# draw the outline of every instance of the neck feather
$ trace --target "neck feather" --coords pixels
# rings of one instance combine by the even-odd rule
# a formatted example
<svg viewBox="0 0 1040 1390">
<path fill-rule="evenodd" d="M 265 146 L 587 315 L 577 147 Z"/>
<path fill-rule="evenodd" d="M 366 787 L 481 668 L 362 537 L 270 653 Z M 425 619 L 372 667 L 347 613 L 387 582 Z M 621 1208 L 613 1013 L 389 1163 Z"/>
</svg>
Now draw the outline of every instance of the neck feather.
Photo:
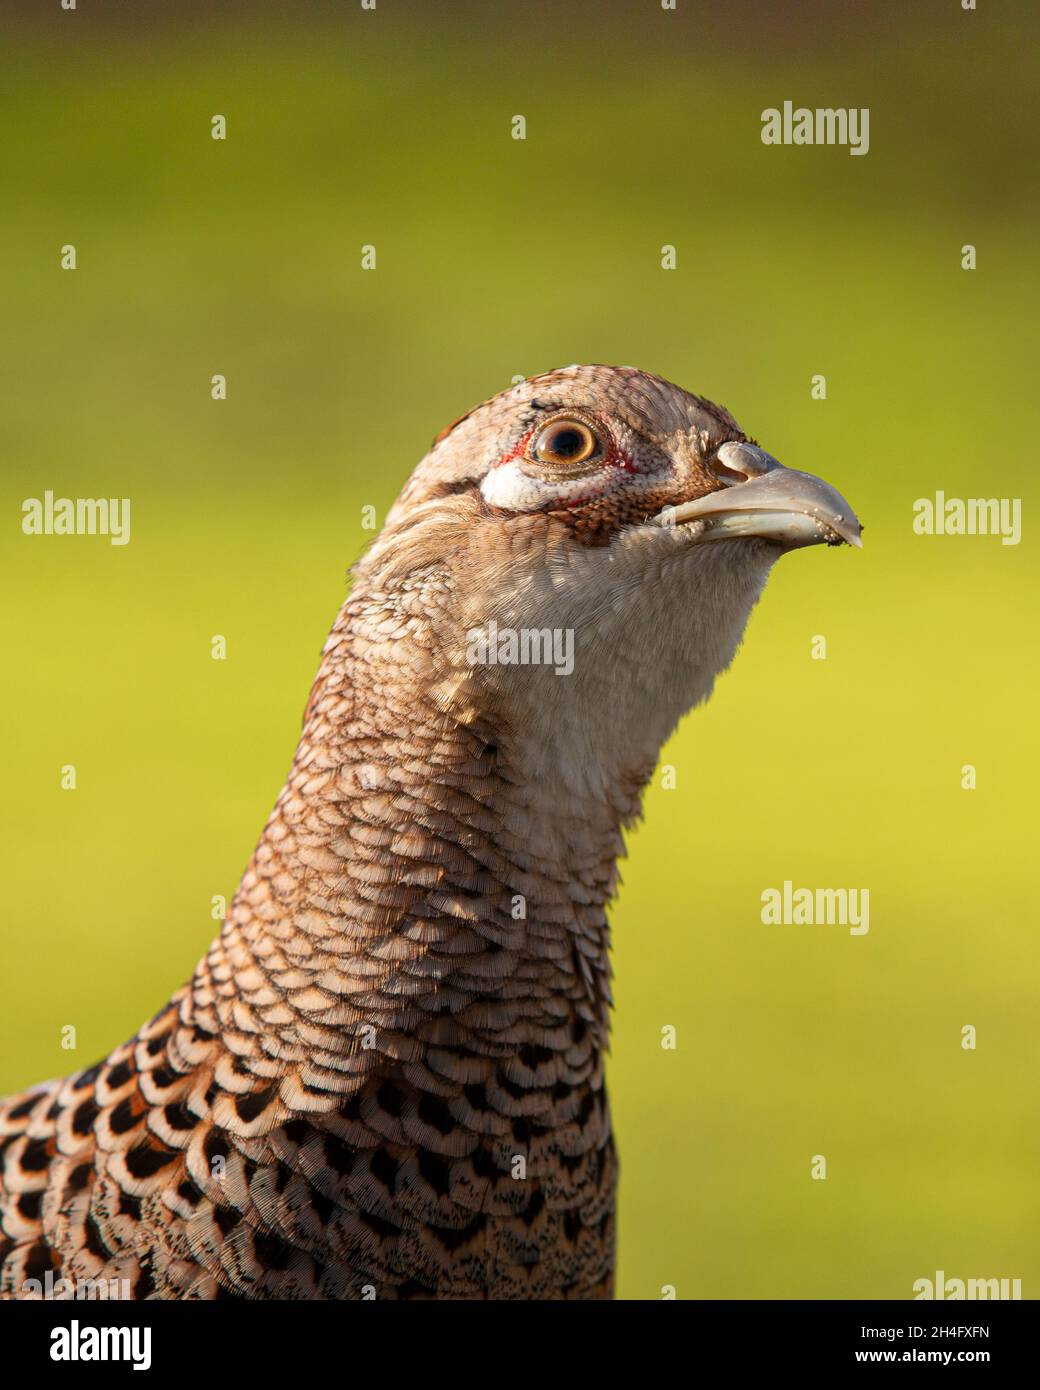
<svg viewBox="0 0 1040 1390">
<path fill-rule="evenodd" d="M 370 600 L 362 589 L 350 597 L 333 628 L 310 698 L 293 766 L 237 893 L 223 931 L 194 978 L 194 1015 L 217 1032 L 264 1035 L 264 1051 L 288 1064 L 309 1055 L 316 1067 L 368 1075 L 389 1057 L 425 1066 L 431 1049 L 467 1049 L 484 1056 L 508 1056 L 525 1047 L 563 1053 L 576 1046 L 597 1058 L 606 1041 L 610 995 L 606 904 L 614 888 L 623 820 L 636 810 L 639 787 L 615 805 L 529 779 L 524 770 L 523 742 L 493 714 L 456 700 L 445 706 L 422 627 Z"/>
</svg>

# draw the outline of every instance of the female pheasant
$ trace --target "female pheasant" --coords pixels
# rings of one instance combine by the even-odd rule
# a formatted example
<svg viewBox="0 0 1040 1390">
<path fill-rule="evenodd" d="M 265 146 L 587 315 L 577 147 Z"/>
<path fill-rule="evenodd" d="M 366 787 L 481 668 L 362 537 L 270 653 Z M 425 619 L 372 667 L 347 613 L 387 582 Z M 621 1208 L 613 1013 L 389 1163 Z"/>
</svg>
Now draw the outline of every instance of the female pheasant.
<svg viewBox="0 0 1040 1390">
<path fill-rule="evenodd" d="M 570 367 L 531 379 L 481 405 L 442 434 L 415 471 L 365 557 L 324 650 L 293 765 L 217 939 L 187 985 L 132 1039 L 90 1070 L 39 1086 L 0 1105 L 0 1293 L 11 1299 L 110 1280 L 134 1299 L 601 1298 L 612 1294 L 616 1165 L 603 1073 L 611 994 L 606 906 L 615 885 L 617 855 L 663 741 L 731 660 L 772 563 L 786 550 L 822 541 L 859 543 L 859 526 L 847 503 L 822 481 L 784 468 L 744 436 L 728 412 L 634 368 Z"/>
</svg>

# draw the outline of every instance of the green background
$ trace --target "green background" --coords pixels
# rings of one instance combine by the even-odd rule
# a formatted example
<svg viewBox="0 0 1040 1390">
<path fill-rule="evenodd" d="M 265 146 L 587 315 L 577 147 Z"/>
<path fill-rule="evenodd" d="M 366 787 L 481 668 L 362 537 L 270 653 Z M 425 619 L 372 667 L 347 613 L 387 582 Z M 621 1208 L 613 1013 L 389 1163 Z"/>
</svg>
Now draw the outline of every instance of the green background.
<svg viewBox="0 0 1040 1390">
<path fill-rule="evenodd" d="M 720 402 L 784 462 L 823 474 L 850 498 L 867 527 L 863 553 L 814 549 L 782 561 L 733 668 L 664 752 L 678 786 L 650 789 L 614 913 L 617 1006 L 611 1088 L 622 1161 L 619 1294 L 631 1298 L 836 1297 L 909 1297 L 918 1277 L 1020 1277 L 1027 1299 L 1040 1289 L 1037 1081 L 1036 762 L 1033 502 L 1036 292 L 1030 19 L 1025 6 L 758 4 L 639 3 L 290 5 L 79 5 L 5 9 L 1 85 L 4 323 L 0 344 L 6 849 L 0 1083 L 5 1091 L 90 1063 L 128 1035 L 188 976 L 211 935 L 210 896 L 232 893 L 288 766 L 320 648 L 362 544 L 361 507 L 386 508 L 437 430 L 511 379 L 575 360 L 637 364 Z M 132 498 L 132 542 L 22 536 L 21 502 L 49 488 L 58 495 Z M 1024 496 L 1024 541 L 913 535 L 912 502 L 939 489 L 953 496 Z M 870 108 L 870 153 L 762 145 L 760 112 L 783 103 Z M 870 935 L 829 927 L 762 926 L 760 892 L 784 882 L 870 888 Z M 60 791 L 59 767 L 76 764 L 78 789 Z M 212 374 L 228 376 L 228 400 L 210 400 Z M 810 399 L 812 374 L 827 375 L 827 401 Z M 227 141 L 209 138 L 212 114 L 227 116 Z M 63 244 L 76 244 L 76 272 L 58 268 Z M 377 245 L 378 269 L 361 271 L 362 244 Z M 978 270 L 961 270 L 962 244 L 978 247 Z M 228 660 L 210 659 L 213 634 L 227 636 Z M 827 1156 L 827 1181 L 810 1180 L 814 1154 Z M 677 270 L 659 268 L 663 244 L 677 247 Z M 58 1042 L 64 1024 L 79 1030 L 75 1054 Z M 978 767 L 978 790 L 960 789 L 966 763 Z M 960 1048 L 965 1024 L 978 1028 L 977 1051 Z M 827 637 L 827 660 L 810 659 L 814 635 Z"/>
</svg>

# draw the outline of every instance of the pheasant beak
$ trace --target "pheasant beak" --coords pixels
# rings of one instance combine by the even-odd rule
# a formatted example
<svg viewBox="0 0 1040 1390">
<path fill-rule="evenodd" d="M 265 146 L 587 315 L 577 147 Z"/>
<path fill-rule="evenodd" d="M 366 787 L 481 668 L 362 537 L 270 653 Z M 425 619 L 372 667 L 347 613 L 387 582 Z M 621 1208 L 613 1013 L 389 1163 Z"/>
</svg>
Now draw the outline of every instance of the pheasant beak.
<svg viewBox="0 0 1040 1390">
<path fill-rule="evenodd" d="M 861 526 L 851 506 L 833 487 L 814 475 L 783 467 L 776 459 L 755 445 L 730 441 L 718 447 L 713 470 L 725 486 L 696 499 L 670 506 L 650 520 L 658 526 L 690 526 L 694 543 L 738 537 L 761 537 L 790 550 L 818 544 L 861 546 Z"/>
</svg>

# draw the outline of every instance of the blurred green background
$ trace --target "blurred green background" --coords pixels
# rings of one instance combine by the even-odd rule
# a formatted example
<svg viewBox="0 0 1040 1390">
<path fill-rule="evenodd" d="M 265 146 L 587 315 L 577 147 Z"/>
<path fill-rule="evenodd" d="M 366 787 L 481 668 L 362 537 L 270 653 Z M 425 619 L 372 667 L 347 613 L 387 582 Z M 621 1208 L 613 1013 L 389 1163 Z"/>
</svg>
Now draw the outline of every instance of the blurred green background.
<svg viewBox="0 0 1040 1390">
<path fill-rule="evenodd" d="M 867 523 L 864 552 L 814 550 L 783 560 L 711 705 L 687 718 L 662 760 L 677 767 L 676 790 L 651 789 L 614 913 L 617 998 L 611 1089 L 622 1159 L 619 1294 L 631 1298 L 829 1297 L 909 1298 L 918 1277 L 1020 1277 L 1025 1298 L 1040 1290 L 1036 880 L 1035 553 L 1032 519 L 1035 438 L 1036 198 L 1029 124 L 1036 17 L 995 5 L 730 3 L 429 5 L 380 0 L 374 13 L 344 4 L 98 5 L 5 8 L 2 77 L 3 478 L 6 848 L 0 1086 L 6 1091 L 92 1062 L 135 1029 L 190 972 L 213 932 L 210 896 L 232 893 L 288 767 L 318 653 L 362 544 L 361 506 L 385 510 L 437 430 L 512 378 L 576 360 L 638 364 L 725 404 L 770 451 L 837 484 Z M 21 502 L 50 488 L 58 495 L 132 497 L 132 542 L 22 536 Z M 1024 542 L 914 536 L 912 501 L 934 494 L 1024 497 Z M 871 108 L 871 152 L 762 146 L 760 112 L 783 103 Z M 870 935 L 823 927 L 763 927 L 759 894 L 784 882 L 870 888 Z M 212 374 L 228 376 L 228 400 L 210 400 Z M 812 374 L 827 375 L 827 401 L 810 399 Z M 978 270 L 961 270 L 962 244 L 978 247 Z M 227 141 L 210 139 L 212 114 L 227 116 Z M 76 272 L 58 269 L 65 243 L 77 246 Z M 827 1181 L 810 1180 L 812 1155 L 827 1156 Z M 77 1052 L 60 1049 L 60 1028 L 77 1026 Z M 210 659 L 214 633 L 227 636 L 228 661 Z M 960 789 L 965 763 L 978 766 L 978 790 Z M 526 115 L 527 141 L 510 139 L 512 115 Z M 978 1051 L 961 1050 L 963 1025 L 978 1028 Z M 659 268 L 663 244 L 677 247 L 677 270 Z M 377 246 L 377 270 L 360 269 L 364 243 Z M 65 763 L 78 771 L 76 792 L 58 787 Z M 677 1027 L 678 1050 L 661 1050 L 663 1025 Z"/>
</svg>

